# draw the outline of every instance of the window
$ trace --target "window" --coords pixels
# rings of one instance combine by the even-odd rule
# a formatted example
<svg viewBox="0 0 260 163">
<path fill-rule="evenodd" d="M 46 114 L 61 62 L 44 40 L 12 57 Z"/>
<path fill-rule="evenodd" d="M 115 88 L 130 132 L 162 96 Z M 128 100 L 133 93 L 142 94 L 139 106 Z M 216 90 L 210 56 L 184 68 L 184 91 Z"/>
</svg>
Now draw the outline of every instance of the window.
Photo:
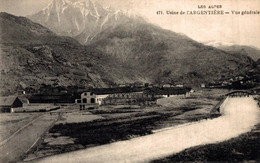
<svg viewBox="0 0 260 163">
<path fill-rule="evenodd" d="M 83 98 L 83 103 L 87 103 L 87 99 L 85 98 Z"/>
<path fill-rule="evenodd" d="M 87 96 L 87 93 L 84 93 L 84 96 Z"/>
<path fill-rule="evenodd" d="M 78 98 L 77 103 L 81 103 L 81 100 L 79 99 Z"/>
<path fill-rule="evenodd" d="M 95 98 L 91 98 L 91 103 L 95 103 Z"/>
<path fill-rule="evenodd" d="M 90 92 L 91 97 L 93 94 L 93 92 Z"/>
</svg>

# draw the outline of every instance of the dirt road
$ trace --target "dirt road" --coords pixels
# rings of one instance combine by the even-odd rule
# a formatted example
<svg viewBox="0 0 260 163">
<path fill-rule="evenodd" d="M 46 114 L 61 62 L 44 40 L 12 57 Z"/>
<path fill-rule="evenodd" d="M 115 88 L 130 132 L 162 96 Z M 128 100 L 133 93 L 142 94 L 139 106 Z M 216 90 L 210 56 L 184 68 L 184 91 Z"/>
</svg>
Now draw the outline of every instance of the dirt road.
<svg viewBox="0 0 260 163">
<path fill-rule="evenodd" d="M 57 120 L 59 114 L 55 114 L 51 115 L 47 113 L 42 115 L 36 119 L 33 120 L 32 123 L 29 123 L 24 126 L 19 130 L 13 134 L 10 138 L 3 142 L 0 147 L 0 162 L 14 162 L 19 160 L 21 156 L 23 156 L 35 143 L 41 136 L 53 123 L 53 122 Z"/>
</svg>

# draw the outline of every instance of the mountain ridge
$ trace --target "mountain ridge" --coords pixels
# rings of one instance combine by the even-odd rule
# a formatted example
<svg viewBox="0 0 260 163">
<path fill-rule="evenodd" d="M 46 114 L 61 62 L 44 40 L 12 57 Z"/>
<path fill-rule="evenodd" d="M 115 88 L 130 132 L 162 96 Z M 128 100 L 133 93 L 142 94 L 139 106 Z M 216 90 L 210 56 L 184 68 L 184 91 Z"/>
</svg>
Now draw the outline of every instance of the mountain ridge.
<svg viewBox="0 0 260 163">
<path fill-rule="evenodd" d="M 220 49 L 233 53 L 243 53 L 250 57 L 251 58 L 255 61 L 258 61 L 256 60 L 260 59 L 260 49 L 257 48 L 252 46 L 238 45 L 234 45 L 230 46 L 219 46 L 216 48 Z"/>
<path fill-rule="evenodd" d="M 0 13 L 0 21 L 2 37 L 0 44 L 1 48 L 1 65 L 0 69 L 1 75 L 0 87 L 3 94 L 20 90 L 37 90 L 42 84 L 47 85 L 67 87 L 72 86 L 95 87 L 105 87 L 114 86 L 118 84 L 133 83 L 137 82 L 157 84 L 175 84 L 180 83 L 189 86 L 198 86 L 202 83 L 219 82 L 241 75 L 246 75 L 249 70 L 255 69 L 256 63 L 244 54 L 233 54 L 210 46 L 206 46 L 191 39 L 184 35 L 173 32 L 145 22 L 132 21 L 106 29 L 101 32 L 88 44 L 84 46 L 72 38 L 58 35 L 47 28 L 23 17 L 18 17 L 5 13 Z"/>
<path fill-rule="evenodd" d="M 81 43 L 84 44 L 88 43 L 93 37 L 101 31 L 109 27 L 114 27 L 118 25 L 118 24 L 122 24 L 128 21 L 133 19 L 136 21 L 146 21 L 142 17 L 119 10 L 117 11 L 112 8 L 105 8 L 100 5 L 89 0 L 85 1 L 85 0 L 78 1 L 68 0 L 53 0 L 47 7 L 35 14 L 28 16 L 27 17 L 33 21 L 41 24 L 47 27 L 59 35 L 63 35 L 73 37 Z"/>
<path fill-rule="evenodd" d="M 197 84 L 200 82 L 214 82 L 214 80 L 220 80 L 224 76 L 222 80 L 229 78 L 240 73 L 245 73 L 244 68 L 254 63 L 250 58 L 243 54 L 232 54 L 219 49 L 201 44 L 187 37 L 168 30 L 164 30 L 159 27 L 144 23 L 142 24 L 132 24 L 126 24 L 101 32 L 90 44 L 106 54 L 120 59 L 124 62 L 125 60 L 128 65 L 132 65 L 132 69 L 137 69 L 145 74 L 148 78 L 153 79 L 152 82 L 174 83 Z M 243 63 L 238 69 L 237 65 L 239 62 Z M 197 81 L 191 81 L 195 79 Z"/>
<path fill-rule="evenodd" d="M 106 86 L 109 81 L 101 77 L 104 67 L 102 67 L 102 61 L 107 59 L 107 57 L 99 54 L 101 53 L 94 49 L 87 49 L 75 40 L 69 37 L 58 36 L 46 28 L 23 17 L 18 17 L 5 13 L 0 13 L 1 39 L 0 43 L 1 47 L 1 89 L 2 93 L 13 92 L 18 89 L 29 89 L 31 88 L 35 90 L 42 84 L 61 86 L 82 85 L 97 87 Z M 106 59 L 99 59 L 103 57 Z"/>
<path fill-rule="evenodd" d="M 212 41 L 211 41 L 203 43 L 206 45 L 212 46 L 225 51 L 233 53 L 243 53 L 250 57 L 255 61 L 257 61 L 260 57 L 260 49 L 256 47 L 247 45 L 239 45 L 233 42 L 226 42 Z"/>
</svg>

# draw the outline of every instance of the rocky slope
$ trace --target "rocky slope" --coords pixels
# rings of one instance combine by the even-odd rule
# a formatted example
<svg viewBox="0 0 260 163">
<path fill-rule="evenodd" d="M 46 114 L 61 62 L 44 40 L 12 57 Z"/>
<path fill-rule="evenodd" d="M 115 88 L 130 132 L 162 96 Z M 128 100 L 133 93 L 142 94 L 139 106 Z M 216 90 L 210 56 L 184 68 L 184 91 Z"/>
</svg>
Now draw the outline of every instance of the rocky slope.
<svg viewBox="0 0 260 163">
<path fill-rule="evenodd" d="M 99 33 L 107 28 L 114 27 L 120 24 L 124 24 L 126 22 L 130 20 L 140 21 L 141 22 L 145 20 L 140 17 L 130 13 L 121 11 L 117 11 L 112 8 L 107 8 L 103 7 L 97 3 L 94 3 L 89 0 L 81 0 L 77 1 L 71 0 L 53 0 L 46 8 L 33 15 L 27 17 L 35 22 L 42 24 L 56 33 L 62 35 L 73 37 L 81 43 L 86 44 L 91 40 Z"/>
<path fill-rule="evenodd" d="M 102 61 L 109 61 L 109 58 L 108 58 L 98 51 L 94 49 L 86 48 L 73 39 L 68 37 L 62 37 L 58 36 L 46 28 L 23 17 L 18 17 L 5 13 L 0 13 L 0 33 L 1 37 L 0 46 L 1 61 L 0 68 L 1 75 L 0 90 L 4 93 L 31 88 L 36 89 L 42 84 L 57 86 L 67 86 L 71 85 L 88 86 L 105 86 L 111 82 L 106 79 L 106 74 L 102 74 L 107 68 Z"/>
<path fill-rule="evenodd" d="M 129 22 L 119 26 L 105 30 L 96 36 L 96 38 L 92 40 L 89 46 L 91 46 L 103 52 L 103 53 L 121 60 L 124 65 L 128 65 L 131 69 L 141 73 L 145 77 L 146 82 L 157 83 L 182 83 L 186 84 L 197 85 L 202 82 L 216 82 L 225 80 L 238 75 L 246 74 L 249 69 L 254 69 L 255 65 L 254 61 L 244 54 L 238 53 L 230 53 L 210 46 L 206 46 L 190 39 L 186 36 L 162 29 L 156 26 L 146 23 L 137 23 L 133 21 L 129 21 Z"/>
</svg>

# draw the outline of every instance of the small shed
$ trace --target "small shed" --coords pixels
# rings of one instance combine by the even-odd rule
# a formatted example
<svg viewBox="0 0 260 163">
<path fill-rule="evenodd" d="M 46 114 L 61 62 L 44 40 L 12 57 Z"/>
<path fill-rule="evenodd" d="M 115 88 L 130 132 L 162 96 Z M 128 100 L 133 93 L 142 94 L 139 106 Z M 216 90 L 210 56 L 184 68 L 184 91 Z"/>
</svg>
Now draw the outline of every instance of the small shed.
<svg viewBox="0 0 260 163">
<path fill-rule="evenodd" d="M 5 97 L 0 97 L 0 112 L 11 112 L 11 108 L 15 108 L 24 106 L 23 105 L 23 102 L 20 100 L 18 96 L 7 96 Z"/>
</svg>

